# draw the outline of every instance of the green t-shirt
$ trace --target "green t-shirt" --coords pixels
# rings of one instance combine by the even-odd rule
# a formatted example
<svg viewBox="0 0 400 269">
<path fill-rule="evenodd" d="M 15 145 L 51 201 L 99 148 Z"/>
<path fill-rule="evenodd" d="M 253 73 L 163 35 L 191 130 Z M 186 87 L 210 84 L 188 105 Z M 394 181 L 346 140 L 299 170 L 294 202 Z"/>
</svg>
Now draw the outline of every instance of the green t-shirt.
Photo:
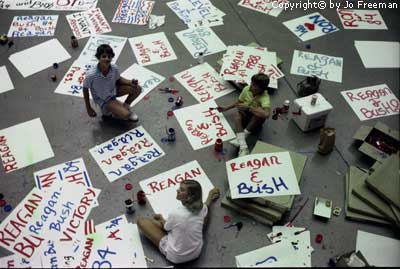
<svg viewBox="0 0 400 269">
<path fill-rule="evenodd" d="M 270 108 L 270 99 L 268 94 L 266 90 L 262 95 L 255 98 L 250 90 L 250 86 L 246 86 L 242 91 L 239 97 L 239 101 L 253 108 L 258 107 L 266 108 Z"/>
</svg>

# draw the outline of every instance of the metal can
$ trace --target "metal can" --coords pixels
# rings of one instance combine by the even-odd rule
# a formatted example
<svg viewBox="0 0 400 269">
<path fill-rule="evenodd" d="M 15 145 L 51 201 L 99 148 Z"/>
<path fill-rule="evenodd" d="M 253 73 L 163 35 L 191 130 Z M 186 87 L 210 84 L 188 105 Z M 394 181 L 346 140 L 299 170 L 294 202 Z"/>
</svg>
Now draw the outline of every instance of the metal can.
<svg viewBox="0 0 400 269">
<path fill-rule="evenodd" d="M 177 106 L 181 106 L 183 103 L 183 98 L 180 96 L 179 95 L 176 99 L 175 105 Z"/>
<path fill-rule="evenodd" d="M 311 101 L 311 105 L 315 105 L 317 100 L 318 96 L 314 94 L 315 95 L 312 95 Z"/>
<path fill-rule="evenodd" d="M 216 152 L 222 152 L 223 150 L 223 143 L 222 139 L 219 138 L 217 139 L 216 140 L 214 148 Z"/>
<path fill-rule="evenodd" d="M 125 205 L 127 214 L 131 214 L 135 212 L 134 203 L 133 205 L 133 201 L 132 199 L 129 199 L 125 200 Z"/>
<path fill-rule="evenodd" d="M 175 136 L 175 132 L 174 128 L 169 128 L 167 133 L 168 137 L 169 138 L 167 138 L 169 142 L 171 142 L 175 141 L 176 137 Z"/>
<path fill-rule="evenodd" d="M 284 110 L 287 112 L 289 109 L 290 104 L 290 100 L 285 100 L 283 106 Z"/>
<path fill-rule="evenodd" d="M 77 48 L 79 45 L 77 40 L 75 36 L 71 36 L 71 45 L 73 48 Z"/>
<path fill-rule="evenodd" d="M 205 63 L 204 62 L 204 54 L 205 53 L 201 52 L 198 54 L 198 58 L 197 59 L 199 64 Z"/>
</svg>

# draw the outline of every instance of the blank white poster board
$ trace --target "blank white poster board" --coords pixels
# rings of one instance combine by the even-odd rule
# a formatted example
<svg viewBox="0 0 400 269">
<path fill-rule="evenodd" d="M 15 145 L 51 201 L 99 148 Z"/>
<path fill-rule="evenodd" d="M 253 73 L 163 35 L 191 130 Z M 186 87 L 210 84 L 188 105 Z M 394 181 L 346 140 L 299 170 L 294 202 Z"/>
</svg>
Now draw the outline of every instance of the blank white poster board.
<svg viewBox="0 0 400 269">
<path fill-rule="evenodd" d="M 23 76 L 23 77 L 27 77 L 38 72 L 43 70 L 53 65 L 53 63 L 60 63 L 72 57 L 70 55 L 67 51 L 57 39 L 52 39 L 42 43 L 25 50 L 12 54 L 9 59 Z"/>
<path fill-rule="evenodd" d="M 6 66 L 1 66 L 0 69 L 0 82 L 1 80 L 0 87 L 0 93 L 15 89 L 12 81 L 7 70 Z"/>
<path fill-rule="evenodd" d="M 372 41 L 355 41 L 355 46 L 360 57 L 363 63 L 365 68 L 400 68 L 400 42 Z"/>
<path fill-rule="evenodd" d="M 395 239 L 379 235 L 358 230 L 357 233 L 356 251 L 360 251 L 366 259 L 370 266 L 383 267 L 400 267 L 400 240 Z"/>
<path fill-rule="evenodd" d="M 54 154 L 43 126 L 40 117 L 32 120 L 22 123 L 13 126 L 2 130 L 0 130 L 0 155 L 5 172 L 8 173 L 41 161 L 53 157 Z"/>
</svg>

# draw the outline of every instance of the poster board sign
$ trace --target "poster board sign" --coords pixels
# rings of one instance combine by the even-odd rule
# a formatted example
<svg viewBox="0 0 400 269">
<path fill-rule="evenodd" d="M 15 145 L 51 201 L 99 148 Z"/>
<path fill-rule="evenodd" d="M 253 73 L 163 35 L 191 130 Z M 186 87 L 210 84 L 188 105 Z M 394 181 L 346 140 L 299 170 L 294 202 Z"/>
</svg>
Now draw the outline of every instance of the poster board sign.
<svg viewBox="0 0 400 269">
<path fill-rule="evenodd" d="M 175 33 L 178 38 L 194 58 L 198 58 L 200 53 L 203 53 L 203 56 L 214 54 L 222 51 L 226 50 L 226 47 L 222 40 L 221 40 L 210 27 L 201 27 L 191 28 Z"/>
<path fill-rule="evenodd" d="M 184 0 L 178 0 L 165 3 L 185 24 L 187 24 L 189 28 L 193 28 L 202 26 L 213 27 L 211 26 L 223 25 L 223 19 L 224 13 L 213 5 L 209 0 L 190 1 Z"/>
<path fill-rule="evenodd" d="M 95 34 L 100 34 L 110 32 L 112 31 L 111 28 L 103 14 L 100 8 L 94 8 L 86 11 L 66 15 L 66 18 L 74 35 L 77 39 L 81 39 Z"/>
<path fill-rule="evenodd" d="M 135 55 L 138 64 L 144 66 L 153 64 L 158 63 L 165 62 L 178 59 L 164 32 L 160 32 L 152 34 L 129 38 L 129 41 Z"/>
<path fill-rule="evenodd" d="M 109 35 L 92 35 L 88 40 L 77 61 L 82 62 L 89 65 L 95 65 L 98 63 L 98 59 L 95 56 L 97 48 L 102 44 L 107 44 L 111 46 L 115 55 L 111 63 L 115 64 L 118 59 L 125 44 L 127 39 L 126 37 L 115 36 Z"/>
<path fill-rule="evenodd" d="M 335 57 L 322 54 L 318 54 L 304 51 L 294 50 L 291 69 L 291 73 L 304 76 L 316 76 L 321 79 L 326 80 L 342 83 L 343 57 Z"/>
<path fill-rule="evenodd" d="M 20 257 L 18 257 L 18 255 L 13 254 L 11 255 L 0 258 L 0 268 L 36 268 L 41 267 L 41 264 L 39 264 L 36 266 L 35 266 L 30 262 Z"/>
<path fill-rule="evenodd" d="M 7 35 L 9 37 L 21 37 L 42 36 L 52 36 L 54 35 L 58 19 L 58 15 L 29 15 L 27 16 L 16 16 L 14 17 Z"/>
<path fill-rule="evenodd" d="M 319 13 L 316 12 L 311 14 L 287 21 L 283 23 L 287 28 L 303 41 L 309 40 L 329 34 L 340 30 L 328 20 Z"/>
<path fill-rule="evenodd" d="M 279 0 L 275 1 L 271 0 L 242 0 L 237 4 L 240 6 L 247 8 L 275 17 L 279 16 L 279 15 L 283 10 L 283 6 L 285 3 L 289 3 L 289 1 L 285 0 Z M 282 5 L 282 8 L 278 7 Z"/>
<path fill-rule="evenodd" d="M 386 30 L 388 29 L 379 11 L 377 10 L 360 10 L 342 9 L 337 10 L 340 19 L 345 30 L 346 29 L 356 29 L 377 30 Z"/>
<path fill-rule="evenodd" d="M 0 66 L 0 79 L 2 82 L 0 85 L 0 93 L 3 93 L 7 91 L 15 89 L 12 81 L 7 70 L 6 66 Z"/>
<path fill-rule="evenodd" d="M 92 156 L 100 167 L 110 182 L 112 182 L 125 175 L 143 166 L 148 164 L 165 155 L 165 154 L 161 147 L 157 144 L 146 130 L 141 126 L 140 126 L 125 133 L 107 141 L 89 150 Z"/>
<path fill-rule="evenodd" d="M 129 224 L 124 214 L 96 226 L 95 228 L 95 232 L 86 236 L 84 240 L 84 244 L 80 246 L 75 256 L 74 265 L 83 268 L 146 268 L 147 267 L 138 229 L 136 224 Z"/>
<path fill-rule="evenodd" d="M 298 259 L 297 261 L 296 253 L 292 246 L 291 242 L 285 241 L 281 242 L 277 243 L 267 246 L 239 255 L 235 257 L 237 267 L 274 267 L 272 268 L 281 267 L 303 267 Z"/>
<path fill-rule="evenodd" d="M 223 114 L 212 108 L 218 107 L 214 100 L 212 100 L 207 102 L 175 110 L 174 113 L 180 125 L 194 150 L 204 148 L 215 144 L 217 138 L 222 139 L 224 142 L 235 138 L 235 135 L 229 124 Z"/>
<path fill-rule="evenodd" d="M 293 195 L 301 194 L 289 153 L 287 152 L 277 152 L 275 153 L 253 154 L 237 158 L 226 162 L 226 166 L 231 195 L 232 199 L 243 198 L 249 198 L 270 196 Z"/>
<path fill-rule="evenodd" d="M 148 95 L 150 92 L 152 90 L 165 80 L 165 77 L 162 76 L 144 67 L 137 64 L 134 64 L 131 66 L 121 74 L 121 76 L 130 80 L 133 79 L 138 79 L 138 84 L 142 87 L 142 91 L 140 95 L 132 102 L 130 106 L 132 107 L 142 100 L 144 96 Z M 119 101 L 124 102 L 127 96 L 123 96 L 116 99 L 121 100 Z"/>
<path fill-rule="evenodd" d="M 374 41 L 354 41 L 356 49 L 360 57 L 365 68 L 400 68 L 400 42 Z"/>
<path fill-rule="evenodd" d="M 71 66 L 62 79 L 56 88 L 55 93 L 74 96 L 83 97 L 83 83 L 86 77 L 86 74 L 90 69 L 95 68 L 96 64 L 85 63 L 81 61 L 75 61 Z"/>
<path fill-rule="evenodd" d="M 345 91 L 341 91 L 342 95 L 361 121 L 368 120 L 385 116 L 397 115 L 400 111 L 400 102 L 396 96 L 386 84 L 381 84 Z"/>
<path fill-rule="evenodd" d="M 121 0 L 119 5 L 114 15 L 112 22 L 117 23 L 133 24 L 140 25 L 146 25 L 148 21 L 152 11 L 155 1 L 139 0 Z"/>
<path fill-rule="evenodd" d="M 258 48 L 242 46 L 228 46 L 227 52 L 223 58 L 223 63 L 220 72 L 221 77 L 225 80 L 233 80 L 238 82 L 250 84 L 251 82 L 251 78 L 254 74 L 263 73 L 268 75 L 271 80 L 269 85 L 272 87 L 277 88 L 277 79 L 283 77 L 284 75 L 277 66 L 276 52 L 270 52 L 265 48 Z"/>
<path fill-rule="evenodd" d="M 54 154 L 41 121 L 39 117 L 32 120 L 9 127 L 0 131 L 0 155 L 5 172 L 9 173 L 19 169 L 52 157 L 54 157 Z"/>
<path fill-rule="evenodd" d="M 53 10 L 66 11 L 87 10 L 96 7 L 97 3 L 97 0 L 37 0 L 33 1 L 21 0 L 2 0 L 0 3 L 0 9 L 21 10 Z"/>
<path fill-rule="evenodd" d="M 32 47 L 18 52 L 11 55 L 9 59 L 22 75 L 23 77 L 27 77 L 33 74 L 43 70 L 53 65 L 53 63 L 60 63 L 72 57 L 68 53 L 58 40 L 54 38 Z"/>
<path fill-rule="evenodd" d="M 73 160 L 60 164 L 38 171 L 34 172 L 34 177 L 36 186 L 39 190 L 51 187 L 53 183 L 58 181 L 63 182 L 67 182 L 75 184 L 79 184 L 88 187 L 93 187 L 90 179 L 84 162 L 82 158 L 77 159 Z"/>
<path fill-rule="evenodd" d="M 235 91 L 235 89 L 227 82 L 222 79 L 219 74 L 215 71 L 213 67 L 207 63 L 203 63 L 186 70 L 179 73 L 174 76 L 179 82 L 179 83 L 183 85 L 189 92 L 198 102 L 202 103 L 206 102 L 210 100 L 214 100 L 220 97 Z"/>
<path fill-rule="evenodd" d="M 202 190 L 203 203 L 206 201 L 209 191 L 214 188 L 214 186 L 197 161 L 192 161 L 185 164 L 147 179 L 140 181 L 139 183 L 143 191 L 147 194 L 146 198 L 150 203 L 153 209 L 156 214 L 162 214 L 165 220 L 171 212 L 182 206 L 182 203 L 176 199 L 176 193 L 180 186 L 180 183 L 186 180 L 194 180 L 200 183 Z"/>
</svg>

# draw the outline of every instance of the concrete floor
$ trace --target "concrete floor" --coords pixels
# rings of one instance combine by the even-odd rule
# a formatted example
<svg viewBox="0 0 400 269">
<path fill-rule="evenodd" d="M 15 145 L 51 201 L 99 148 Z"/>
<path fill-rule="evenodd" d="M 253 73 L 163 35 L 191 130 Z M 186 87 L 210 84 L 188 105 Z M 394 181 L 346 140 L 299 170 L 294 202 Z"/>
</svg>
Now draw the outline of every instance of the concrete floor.
<svg viewBox="0 0 400 269">
<path fill-rule="evenodd" d="M 290 66 L 294 49 L 305 50 L 305 44 L 311 44 L 310 51 L 344 58 L 343 83 L 322 81 L 320 91 L 334 107 L 326 124 L 337 129 L 336 150 L 324 157 L 315 152 L 319 141 L 319 131 L 304 134 L 291 120 L 270 120 L 260 133 L 260 140 L 298 152 L 305 152 L 308 158 L 300 187 L 302 194 L 296 197 L 294 207 L 285 220 L 291 219 L 306 198 L 311 199 L 295 221 L 295 226 L 308 228 L 311 232 L 312 245 L 315 250 L 312 256 L 312 266 L 326 266 L 329 258 L 355 249 L 357 229 L 400 239 L 399 233 L 389 228 L 346 220 L 343 213 L 340 217 L 333 216 L 327 223 L 313 218 L 313 201 L 316 195 L 332 199 L 334 206 L 344 207 L 344 176 L 349 164 L 367 168 L 373 163 L 359 152 L 353 144 L 352 136 L 360 125 L 374 125 L 377 120 L 360 122 L 341 95 L 339 91 L 386 83 L 399 98 L 399 69 L 365 69 L 354 47 L 354 40 L 400 41 L 400 18 L 397 10 L 379 10 L 390 30 L 343 30 L 335 10 L 327 9 L 320 12 L 342 30 L 307 42 L 302 42 L 281 23 L 318 10 L 296 10 L 284 12 L 277 18 L 237 6 L 238 0 L 213 0 L 213 4 L 227 14 L 224 18 L 224 25 L 212 28 L 227 46 L 255 42 L 277 53 L 284 62 L 282 69 L 286 76 L 279 81 L 279 90 L 271 98 L 273 107 L 280 106 L 285 99 L 293 100 L 297 97 L 293 89 L 303 77 L 290 74 Z M 139 181 L 195 159 L 199 162 L 215 186 L 220 187 L 223 193 L 228 189 L 225 163 L 214 158 L 212 147 L 193 151 L 174 117 L 166 121 L 166 113 L 171 106 L 166 97 L 153 90 L 148 101 L 141 101 L 135 108 L 141 118 L 141 124 L 157 142 L 164 136 L 165 124 L 178 130 L 176 144 L 160 144 L 167 156 L 128 175 L 110 184 L 89 153 L 89 149 L 132 128 L 130 124 L 125 125 L 104 123 L 100 118 L 89 118 L 86 113 L 83 99 L 53 93 L 57 85 L 49 79 L 54 71 L 60 79 L 79 55 L 87 39 L 79 40 L 79 50 L 70 48 L 71 31 L 64 16 L 67 12 L 45 11 L 0 11 L 0 33 L 7 33 L 14 15 L 60 14 L 55 35 L 73 57 L 62 63 L 56 72 L 52 67 L 24 79 L 8 59 L 9 55 L 50 39 L 45 37 L 20 38 L 15 40 L 15 45 L 8 51 L 5 45 L 0 47 L 0 66 L 6 65 L 16 89 L 0 95 L 0 129 L 40 117 L 52 146 L 55 157 L 9 174 L 0 171 L 0 191 L 14 208 L 34 186 L 33 172 L 57 164 L 80 157 L 84 159 L 94 186 L 103 190 L 99 199 L 100 206 L 94 209 L 90 216 L 98 224 L 125 212 L 123 201 L 131 195 L 123 187 L 128 182 L 133 183 L 135 194 L 139 189 Z M 195 267 L 222 267 L 235 266 L 235 256 L 269 244 L 266 234 L 271 232 L 271 227 L 266 226 L 221 207 L 219 201 L 212 207 L 209 227 L 205 235 L 205 244 L 201 257 L 188 265 Z M 187 28 L 166 5 L 166 1 L 157 1 L 152 14 L 166 16 L 166 24 L 153 32 L 146 27 L 110 23 L 119 1 L 99 0 L 99 5 L 113 30 L 110 34 L 131 37 L 159 31 L 164 31 L 180 60 L 154 65 L 147 67 L 167 78 L 196 64 L 195 61 L 173 33 Z M 170 265 L 143 236 L 142 242 L 146 256 L 154 259 L 155 263 L 148 263 L 149 268 Z M 136 61 L 128 41 L 117 63 L 122 72 Z M 223 230 L 223 215 L 230 215 L 235 220 L 243 220 L 244 226 L 236 239 L 234 229 Z M 196 104 L 195 99 L 176 82 L 171 84 L 167 79 L 160 85 L 180 88 L 185 106 Z M 136 214 L 127 218 L 134 223 L 138 216 L 153 214 L 151 206 L 137 208 Z M 398 115 L 378 119 L 394 129 L 399 129 Z M 216 68 L 223 53 L 206 56 L 206 61 Z M 235 92 L 216 101 L 221 105 L 231 103 L 239 95 Z M 228 153 L 227 158 L 233 158 L 236 153 L 233 147 L 225 143 Z M 315 244 L 314 239 L 319 232 L 325 236 L 322 244 Z M 229 121 L 233 127 L 233 113 L 225 113 Z M 257 139 L 252 136 L 248 141 L 253 145 Z M 0 220 L 8 215 L 0 210 Z M 0 257 L 10 254 L 2 249 Z"/>
</svg>

